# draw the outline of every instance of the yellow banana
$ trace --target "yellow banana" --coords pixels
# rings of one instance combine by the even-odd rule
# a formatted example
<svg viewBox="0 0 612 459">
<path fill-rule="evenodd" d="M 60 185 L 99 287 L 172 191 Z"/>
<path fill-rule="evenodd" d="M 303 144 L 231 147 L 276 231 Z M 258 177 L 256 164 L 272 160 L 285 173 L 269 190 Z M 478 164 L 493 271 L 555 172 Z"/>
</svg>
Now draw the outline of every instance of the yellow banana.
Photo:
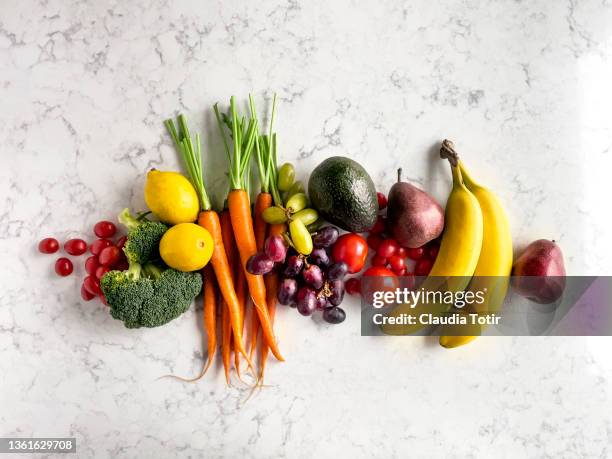
<svg viewBox="0 0 612 459">
<path fill-rule="evenodd" d="M 476 268 L 481 249 L 483 236 L 483 219 L 478 201 L 463 183 L 461 171 L 455 156 L 448 157 L 451 167 L 453 182 L 453 187 L 447 201 L 445 213 L 445 227 L 438 255 L 429 275 L 420 288 L 425 291 L 450 291 L 455 292 L 465 290 Z M 387 316 L 397 318 L 404 314 L 409 314 L 417 317 L 421 314 L 429 313 L 437 315 L 450 309 L 450 305 L 442 303 L 435 304 L 419 302 L 413 307 L 408 304 L 400 304 Z M 413 333 L 424 327 L 421 323 L 394 325 L 384 323 L 381 328 L 386 334 L 401 335 Z M 441 151 L 449 148 L 450 142 L 444 141 Z"/>
<path fill-rule="evenodd" d="M 484 292 L 484 300 L 482 304 L 474 304 L 465 308 L 467 313 L 490 313 L 498 311 L 503 303 L 507 292 L 513 260 L 512 241 L 509 224 L 506 214 L 498 199 L 490 190 L 477 184 L 470 176 L 462 162 L 458 161 L 464 183 L 477 199 L 483 216 L 483 236 L 481 253 L 468 290 L 475 292 Z M 444 348 L 454 348 L 468 343 L 475 339 L 481 332 L 481 327 L 477 325 L 470 326 L 460 326 L 474 335 L 456 336 L 441 335 L 439 341 Z"/>
</svg>

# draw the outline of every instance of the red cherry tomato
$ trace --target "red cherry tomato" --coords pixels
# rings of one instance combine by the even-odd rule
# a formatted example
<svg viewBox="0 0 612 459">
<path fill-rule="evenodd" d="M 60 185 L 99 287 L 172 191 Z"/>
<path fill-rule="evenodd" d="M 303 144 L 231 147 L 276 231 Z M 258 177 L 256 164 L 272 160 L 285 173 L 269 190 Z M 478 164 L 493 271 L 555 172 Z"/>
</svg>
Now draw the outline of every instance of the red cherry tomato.
<svg viewBox="0 0 612 459">
<path fill-rule="evenodd" d="M 86 272 L 90 275 L 94 275 L 96 270 L 100 265 L 99 266 L 98 258 L 95 256 L 91 256 L 86 259 L 85 264 L 85 268 Z"/>
<path fill-rule="evenodd" d="M 396 252 L 396 256 L 398 256 L 402 258 L 406 258 L 407 256 L 407 249 L 403 247 L 399 247 Z"/>
<path fill-rule="evenodd" d="M 73 271 L 73 264 L 68 258 L 62 257 L 57 259 L 55 263 L 55 272 L 60 276 L 64 277 L 70 275 Z"/>
<path fill-rule="evenodd" d="M 90 246 L 90 252 L 94 255 L 99 255 L 103 249 L 112 245 L 113 245 L 111 240 L 105 239 L 96 239 Z"/>
<path fill-rule="evenodd" d="M 385 218 L 381 216 L 378 216 L 376 222 L 369 232 L 372 234 L 379 234 L 384 232 L 386 226 L 385 222 Z"/>
<path fill-rule="evenodd" d="M 64 250 L 69 254 L 74 256 L 78 256 L 84 254 L 87 250 L 87 243 L 81 239 L 75 238 L 67 241 L 64 245 Z"/>
<path fill-rule="evenodd" d="M 385 267 L 387 264 L 387 259 L 379 255 L 375 255 L 372 259 L 371 264 L 373 265 L 371 266 Z"/>
<path fill-rule="evenodd" d="M 383 193 L 379 192 L 377 192 L 377 198 L 378 202 L 379 210 L 385 209 L 387 206 L 388 202 L 387 198 Z"/>
<path fill-rule="evenodd" d="M 361 280 L 361 293 L 365 301 L 370 304 L 373 304 L 375 292 L 382 292 L 395 291 L 399 286 L 399 281 L 395 274 L 389 269 L 382 267 L 370 267 L 365 271 Z"/>
<path fill-rule="evenodd" d="M 92 300 L 95 296 L 96 295 L 91 294 L 85 287 L 83 283 L 81 286 L 81 296 L 84 301 L 88 301 Z"/>
<path fill-rule="evenodd" d="M 393 239 L 388 238 L 382 241 L 377 249 L 377 254 L 383 257 L 388 259 L 395 254 L 399 247 L 398 243 Z"/>
<path fill-rule="evenodd" d="M 417 260 L 421 259 L 424 255 L 425 252 L 423 247 L 420 247 L 416 248 L 408 248 L 407 251 L 407 257 L 413 260 Z"/>
<path fill-rule="evenodd" d="M 358 278 L 349 278 L 345 283 L 345 289 L 348 294 L 353 295 L 359 295 L 361 290 L 360 281 Z"/>
<path fill-rule="evenodd" d="M 362 269 L 365 263 L 368 252 L 368 247 L 365 239 L 357 234 L 353 233 L 348 233 L 339 237 L 332 249 L 332 256 L 335 262 L 338 263 L 343 262 L 347 264 L 349 274 L 350 273 L 357 273 Z"/>
<path fill-rule="evenodd" d="M 431 270 L 431 269 L 433 265 L 433 261 L 429 259 L 424 258 L 419 260 L 418 260 L 415 266 L 415 275 L 418 276 L 427 276 Z"/>
<path fill-rule="evenodd" d="M 98 256 L 98 260 L 100 264 L 104 266 L 111 267 L 119 261 L 121 252 L 116 246 L 110 246 L 103 249 Z"/>
<path fill-rule="evenodd" d="M 94 276 L 86 276 L 83 282 L 83 287 L 91 294 L 92 294 L 96 296 L 100 295 L 102 293 L 99 280 Z"/>
<path fill-rule="evenodd" d="M 100 266 L 96 269 L 95 273 L 95 277 L 99 280 L 101 280 L 104 275 L 111 270 L 106 266 Z"/>
<path fill-rule="evenodd" d="M 54 238 L 44 238 L 39 242 L 38 247 L 39 252 L 46 254 L 51 254 L 57 252 L 59 249 L 59 242 Z"/>
<path fill-rule="evenodd" d="M 397 255 L 393 256 L 389 258 L 389 263 L 391 267 L 391 268 L 396 274 L 400 275 L 399 271 L 400 272 L 405 269 L 406 265 L 405 259 Z"/>
<path fill-rule="evenodd" d="M 402 268 L 398 270 L 394 269 L 393 268 L 393 272 L 398 276 L 405 276 L 407 271 L 406 272 L 406 268 Z"/>
<path fill-rule="evenodd" d="M 113 236 L 116 232 L 116 227 L 114 223 L 109 221 L 100 221 L 94 225 L 94 234 L 100 238 L 109 238 Z"/>
<path fill-rule="evenodd" d="M 367 238 L 367 243 L 372 249 L 376 251 L 378 247 L 383 240 L 383 239 L 380 235 L 370 233 Z"/>
</svg>

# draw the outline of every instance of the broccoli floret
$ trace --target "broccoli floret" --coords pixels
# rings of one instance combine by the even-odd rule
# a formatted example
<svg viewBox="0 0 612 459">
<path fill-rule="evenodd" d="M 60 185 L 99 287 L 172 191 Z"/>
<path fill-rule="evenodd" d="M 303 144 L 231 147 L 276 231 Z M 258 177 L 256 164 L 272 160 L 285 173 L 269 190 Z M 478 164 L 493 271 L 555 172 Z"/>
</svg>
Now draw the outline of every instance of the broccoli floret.
<svg viewBox="0 0 612 459">
<path fill-rule="evenodd" d="M 101 281 L 102 290 L 110 307 L 110 311 L 113 318 L 123 321 L 127 328 L 154 327 L 163 325 L 178 317 L 188 309 L 193 299 L 200 293 L 202 286 L 202 280 L 199 273 L 188 273 L 180 272 L 170 268 L 163 270 L 154 264 L 146 264 L 141 268 L 139 264 L 131 263 L 128 271 L 111 271 L 104 276 Z"/>
<path fill-rule="evenodd" d="M 148 220 L 142 216 L 138 217 L 132 216 L 128 208 L 125 208 L 118 217 L 119 221 L 128 228 L 127 241 L 123 249 L 129 263 L 135 263 L 142 264 L 159 259 L 159 243 L 163 235 L 168 229 L 166 225 L 160 222 L 153 222 Z"/>
</svg>

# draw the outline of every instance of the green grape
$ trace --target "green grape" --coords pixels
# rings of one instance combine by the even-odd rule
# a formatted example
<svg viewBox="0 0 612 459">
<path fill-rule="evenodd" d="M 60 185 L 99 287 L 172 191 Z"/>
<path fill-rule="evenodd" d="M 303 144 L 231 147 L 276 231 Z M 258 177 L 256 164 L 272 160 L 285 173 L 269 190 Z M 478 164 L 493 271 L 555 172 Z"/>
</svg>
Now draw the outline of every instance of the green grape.
<svg viewBox="0 0 612 459">
<path fill-rule="evenodd" d="M 305 191 L 304 184 L 300 181 L 295 181 L 293 185 L 290 188 L 287 193 L 287 197 L 289 198 L 294 195 L 298 193 L 305 193 Z"/>
<path fill-rule="evenodd" d="M 306 208 L 294 214 L 293 213 L 292 218 L 301 220 L 304 224 L 304 225 L 308 226 L 316 222 L 318 218 L 318 214 L 316 210 L 310 208 Z"/>
<path fill-rule="evenodd" d="M 265 222 L 269 224 L 277 224 L 286 223 L 287 219 L 285 211 L 281 207 L 275 206 L 271 206 L 264 210 L 262 217 Z"/>
<path fill-rule="evenodd" d="M 308 255 L 312 252 L 313 248 L 313 243 L 312 238 L 308 230 L 302 221 L 297 219 L 293 219 L 289 224 L 289 228 L 291 239 L 296 250 L 300 253 L 304 255 Z"/>
<path fill-rule="evenodd" d="M 294 166 L 290 163 L 284 163 L 278 171 L 278 189 L 281 191 L 285 191 L 289 190 L 294 183 L 295 177 L 295 170 Z"/>
<path fill-rule="evenodd" d="M 308 206 L 308 200 L 307 196 L 303 193 L 297 193 L 289 198 L 286 204 L 286 208 L 291 210 L 293 213 L 297 213 Z"/>
</svg>

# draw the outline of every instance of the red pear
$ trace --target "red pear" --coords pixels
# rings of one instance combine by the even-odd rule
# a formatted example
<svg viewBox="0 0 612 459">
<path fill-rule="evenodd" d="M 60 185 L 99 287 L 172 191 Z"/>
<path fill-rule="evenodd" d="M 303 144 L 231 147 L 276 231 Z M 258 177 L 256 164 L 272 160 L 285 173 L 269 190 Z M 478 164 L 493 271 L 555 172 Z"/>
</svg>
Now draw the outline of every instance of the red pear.
<svg viewBox="0 0 612 459">
<path fill-rule="evenodd" d="M 387 226 L 393 237 L 402 247 L 417 248 L 436 238 L 441 234 L 444 227 L 444 212 L 440 205 L 426 192 L 409 183 L 401 181 L 401 169 L 398 169 L 398 182 L 393 185 L 388 195 L 387 218 Z"/>
<path fill-rule="evenodd" d="M 512 275 L 514 276 L 512 280 L 513 286 L 519 294 L 530 300 L 540 304 L 549 304 L 554 302 L 562 296 L 566 283 L 565 278 L 566 274 L 562 251 L 555 241 L 540 239 L 531 243 L 516 260 L 513 266 Z"/>
</svg>

